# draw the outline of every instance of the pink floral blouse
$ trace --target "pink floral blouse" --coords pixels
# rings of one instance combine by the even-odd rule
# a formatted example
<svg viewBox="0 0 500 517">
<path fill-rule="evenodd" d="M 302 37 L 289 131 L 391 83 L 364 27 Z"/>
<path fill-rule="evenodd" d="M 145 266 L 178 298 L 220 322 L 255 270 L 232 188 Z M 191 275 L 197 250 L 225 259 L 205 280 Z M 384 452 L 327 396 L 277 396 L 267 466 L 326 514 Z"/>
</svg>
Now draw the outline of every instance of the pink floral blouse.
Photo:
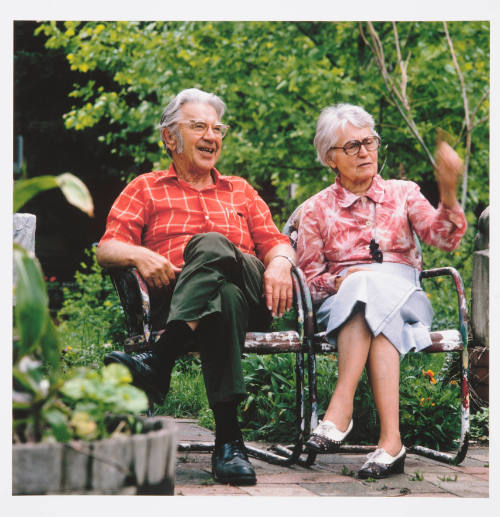
<svg viewBox="0 0 500 517">
<path fill-rule="evenodd" d="M 405 264 L 421 270 L 420 256 L 413 234 L 413 230 L 423 242 L 451 252 L 457 247 L 467 228 L 465 216 L 458 203 L 450 210 L 440 204 L 436 210 L 421 193 L 418 185 L 413 182 L 400 180 L 385 180 L 376 175 L 369 190 L 363 195 L 355 194 L 343 188 L 337 177 L 336 182 L 306 201 L 301 211 L 297 245 L 298 264 L 304 272 L 315 303 L 335 293 L 334 282 L 336 275 L 343 269 L 353 265 L 373 262 L 368 245 L 373 237 L 379 243 L 384 261 Z"/>
</svg>

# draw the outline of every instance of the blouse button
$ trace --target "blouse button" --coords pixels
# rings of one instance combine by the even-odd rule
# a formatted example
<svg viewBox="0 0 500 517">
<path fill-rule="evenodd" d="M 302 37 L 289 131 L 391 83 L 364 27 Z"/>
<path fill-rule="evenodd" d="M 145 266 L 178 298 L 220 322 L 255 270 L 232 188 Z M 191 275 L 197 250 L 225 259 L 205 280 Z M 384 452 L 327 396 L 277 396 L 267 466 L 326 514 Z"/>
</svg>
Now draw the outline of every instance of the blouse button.
<svg viewBox="0 0 500 517">
<path fill-rule="evenodd" d="M 371 221 L 366 221 L 365 225 L 366 223 L 366 226 L 371 226 L 372 222 L 371 224 Z"/>
</svg>

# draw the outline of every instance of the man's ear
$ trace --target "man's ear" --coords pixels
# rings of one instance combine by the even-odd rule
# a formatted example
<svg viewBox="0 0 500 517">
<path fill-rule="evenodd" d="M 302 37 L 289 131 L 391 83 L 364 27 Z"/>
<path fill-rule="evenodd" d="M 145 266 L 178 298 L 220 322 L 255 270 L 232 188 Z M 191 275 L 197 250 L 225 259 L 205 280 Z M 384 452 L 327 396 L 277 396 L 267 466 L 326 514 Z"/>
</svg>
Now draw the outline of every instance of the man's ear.
<svg viewBox="0 0 500 517">
<path fill-rule="evenodd" d="M 167 128 L 162 128 L 161 133 L 164 142 L 167 148 L 171 151 L 175 151 L 177 148 L 177 139 L 171 131 Z"/>
</svg>

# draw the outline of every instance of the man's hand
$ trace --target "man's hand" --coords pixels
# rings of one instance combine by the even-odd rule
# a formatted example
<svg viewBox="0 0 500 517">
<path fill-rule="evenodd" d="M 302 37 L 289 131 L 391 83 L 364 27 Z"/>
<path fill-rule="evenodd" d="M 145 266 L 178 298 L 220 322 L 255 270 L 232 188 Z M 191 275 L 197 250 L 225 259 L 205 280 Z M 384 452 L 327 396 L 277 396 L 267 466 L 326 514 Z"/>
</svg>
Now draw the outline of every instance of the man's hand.
<svg viewBox="0 0 500 517">
<path fill-rule="evenodd" d="M 273 317 L 277 315 L 283 316 L 284 312 L 291 309 L 293 301 L 293 293 L 291 271 L 292 266 L 286 257 L 276 256 L 269 261 L 263 277 L 263 282 L 264 294 L 267 308 L 270 310 Z"/>
<path fill-rule="evenodd" d="M 134 259 L 135 264 L 139 272 L 146 282 L 149 287 L 159 289 L 167 286 L 174 282 L 177 274 L 181 272 L 182 269 L 174 265 L 163 256 L 147 248 L 141 247 L 136 251 L 136 255 Z"/>
<path fill-rule="evenodd" d="M 116 240 L 109 240 L 100 244 L 97 250 L 97 257 L 99 264 L 103 267 L 136 267 L 141 275 L 147 283 L 149 287 L 159 289 L 167 286 L 174 282 L 177 274 L 181 272 L 181 268 L 175 266 L 163 256 L 142 246 L 127 243 Z"/>
</svg>

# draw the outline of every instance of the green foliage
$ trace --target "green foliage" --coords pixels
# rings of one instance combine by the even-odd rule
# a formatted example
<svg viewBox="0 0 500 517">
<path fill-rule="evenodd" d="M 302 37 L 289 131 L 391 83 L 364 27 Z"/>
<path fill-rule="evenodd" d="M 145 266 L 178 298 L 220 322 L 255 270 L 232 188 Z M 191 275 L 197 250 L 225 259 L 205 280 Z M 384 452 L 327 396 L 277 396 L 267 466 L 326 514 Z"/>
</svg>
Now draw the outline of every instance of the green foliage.
<svg viewBox="0 0 500 517">
<path fill-rule="evenodd" d="M 24 205 L 36 195 L 43 191 L 59 187 L 68 202 L 86 213 L 90 216 L 93 216 L 93 201 L 87 188 L 83 182 L 77 177 L 70 173 L 64 173 L 57 176 L 46 175 L 28 179 L 23 179 L 14 183 L 14 202 L 13 209 L 14 213 L 18 212 Z"/>
<path fill-rule="evenodd" d="M 473 262 L 475 226 L 469 222 L 469 227 L 458 248 L 452 252 L 448 252 L 423 244 L 424 269 L 451 266 L 458 270 L 464 284 L 466 299 L 470 302 Z M 458 328 L 458 305 L 455 285 L 451 276 L 444 276 L 422 280 L 422 287 L 428 295 L 434 311 L 433 329 Z"/>
<path fill-rule="evenodd" d="M 64 301 L 62 307 L 57 316 L 60 322 L 58 329 L 66 351 L 65 359 L 69 366 L 87 365 L 92 364 L 101 365 L 103 355 L 109 352 L 108 348 L 122 344 L 126 336 L 126 327 L 124 314 L 117 294 L 109 277 L 103 274 L 102 268 L 97 263 L 95 248 L 86 252 L 91 260 L 90 266 L 82 262 L 80 271 L 75 272 L 74 286 L 63 288 Z"/>
<path fill-rule="evenodd" d="M 421 445 L 442 450 L 450 450 L 457 446 L 456 441 L 460 436 L 460 390 L 456 381 L 441 381 L 436 378 L 432 369 L 419 369 L 422 364 L 417 357 L 410 357 L 409 363 L 413 363 L 413 369 L 402 372 L 400 394 L 400 424 L 401 432 L 405 444 L 412 445 Z"/>
<path fill-rule="evenodd" d="M 242 427 L 249 439 L 263 439 L 271 441 L 286 441 L 292 438 L 295 426 L 295 413 L 293 409 L 295 404 L 295 392 L 294 361 L 291 354 L 285 354 L 261 356 L 255 354 L 251 354 L 245 357 L 243 365 L 244 377 L 248 396 L 241 409 Z"/>
<path fill-rule="evenodd" d="M 130 385 L 131 376 L 127 369 L 118 365 L 111 365 L 100 372 L 91 370 L 72 371 L 73 378 L 67 379 L 62 373 L 60 366 L 61 342 L 48 310 L 48 298 L 40 267 L 36 259 L 19 246 L 14 246 L 14 261 L 16 268 L 16 290 L 15 318 L 17 338 L 14 343 L 13 386 L 13 427 L 14 439 L 20 442 L 53 439 L 64 442 L 73 438 L 90 439 L 107 437 L 112 432 L 131 432 L 138 429 L 135 417 L 147 408 L 147 399 L 143 392 Z M 110 426 L 109 414 L 125 414 L 121 421 Z"/>
<path fill-rule="evenodd" d="M 109 415 L 128 415 L 128 419 L 120 420 L 126 423 L 129 428 L 129 433 L 137 428 L 137 421 L 133 418 L 146 411 L 148 404 L 147 396 L 142 391 L 131 385 L 132 377 L 127 368 L 118 364 L 111 364 L 98 371 L 85 369 L 73 371 L 72 377 L 65 381 L 60 390 L 64 403 L 72 409 L 71 417 L 68 421 L 68 426 L 74 437 L 85 440 L 106 438 L 110 435 L 109 422 Z M 112 430 L 116 432 L 116 426 Z"/>
<path fill-rule="evenodd" d="M 47 365 L 52 371 L 57 365 L 57 360 L 52 352 L 59 350 L 59 342 L 53 328 L 48 309 L 48 297 L 41 269 L 37 259 L 20 246 L 14 244 L 14 251 L 13 255 L 16 274 L 15 303 L 14 313 L 18 338 L 14 348 L 14 360 L 18 361 L 25 356 L 39 354 L 47 360 Z"/>
<path fill-rule="evenodd" d="M 243 176 L 256 186 L 272 188 L 271 207 L 287 215 L 292 207 L 332 182 L 331 174 L 316 162 L 313 141 L 315 126 L 320 110 L 331 103 L 344 102 L 359 104 L 373 114 L 384 141 L 389 144 L 386 177 L 406 177 L 435 187 L 432 170 L 426 154 L 405 123 L 389 96 L 371 51 L 363 39 L 361 32 L 367 33 L 367 23 L 345 22 L 98 22 L 41 23 L 36 33 L 45 35 L 47 48 L 64 50 L 70 68 L 88 76 L 88 82 L 77 85 L 71 95 L 76 102 L 65 116 L 66 127 L 81 130 L 105 121 L 110 130 L 99 138 L 109 146 L 111 153 L 133 157 L 140 168 L 146 163 L 165 168 L 167 161 L 157 128 L 161 109 L 182 88 L 196 87 L 219 94 L 228 106 L 226 121 L 231 127 L 219 165 L 220 171 Z M 464 111 L 460 86 L 441 22 L 397 22 L 402 58 L 410 57 L 407 69 L 407 92 L 412 116 L 426 146 L 432 150 L 438 126 L 447 131 L 459 153 L 465 150 Z M 488 205 L 488 139 L 489 23 L 480 22 L 450 22 L 448 27 L 465 81 L 470 110 L 477 110 L 478 124 L 473 131 L 467 206 Z M 378 21 L 374 26 L 380 36 L 388 69 L 394 82 L 401 81 L 392 24 Z M 298 184 L 297 200 L 288 200 L 287 189 L 290 183 Z"/>
<path fill-rule="evenodd" d="M 85 369 L 74 369 L 68 377 L 61 376 L 51 385 L 44 377 L 42 363 L 24 358 L 14 372 L 14 390 L 13 403 L 14 417 L 13 424 L 15 440 L 22 442 L 54 439 L 61 442 L 66 442 L 72 439 L 90 440 L 107 438 L 114 433 L 125 433 L 129 434 L 142 431 L 138 416 L 148 408 L 147 397 L 143 392 L 130 384 L 132 378 L 128 369 L 121 365 L 108 365 L 100 371 Z"/>
<path fill-rule="evenodd" d="M 109 365 L 100 372 L 91 370 L 72 371 L 69 378 L 64 377 L 59 368 L 61 346 L 58 333 L 50 317 L 47 292 L 40 266 L 37 259 L 20 246 L 14 244 L 14 262 L 16 274 L 15 291 L 15 325 L 13 379 L 13 440 L 19 442 L 47 440 L 66 442 L 73 438 L 86 439 L 106 438 L 112 432 L 136 432 L 141 430 L 136 418 L 139 413 L 146 410 L 148 403 L 146 394 L 129 384 L 133 379 L 128 369 L 120 365 Z M 55 178 L 55 185 L 49 185 L 53 177 L 42 177 L 42 181 L 20 180 L 14 192 L 14 206 L 18 207 L 45 188 L 60 187 L 68 200 L 83 210 L 90 210 L 92 201 L 85 186 L 69 173 Z"/>
<path fill-rule="evenodd" d="M 196 355 L 189 355 L 177 360 L 176 365 L 172 373 L 170 390 L 162 407 L 157 409 L 160 414 L 167 414 L 176 417 L 189 417 L 196 416 L 202 420 L 204 425 L 213 429 L 213 420 L 211 412 L 208 405 L 201 368 L 201 361 Z"/>
<path fill-rule="evenodd" d="M 452 450 L 456 445 L 460 430 L 460 391 L 455 381 L 441 379 L 442 375 L 428 373 L 441 372 L 443 361 L 442 355 L 409 354 L 401 361 L 400 414 L 402 439 L 406 445 L 422 445 L 443 450 Z M 248 396 L 241 406 L 241 422 L 245 438 L 251 440 L 264 440 L 272 442 L 290 443 L 295 433 L 295 359 L 293 354 L 281 354 L 261 356 L 251 354 L 244 358 L 243 369 Z M 214 429 L 213 417 L 207 403 L 199 359 L 194 356 L 179 360 L 172 376 L 172 388 L 158 412 L 179 417 L 196 417 L 203 426 Z M 372 444 L 378 441 L 379 426 L 377 414 L 367 376 L 363 373 L 354 401 L 355 426 L 346 443 Z M 320 417 L 325 410 L 335 387 L 337 376 L 336 355 L 317 356 L 317 389 Z M 482 417 L 482 426 L 488 420 Z"/>
<path fill-rule="evenodd" d="M 470 435 L 471 439 L 476 440 L 483 443 L 488 442 L 489 438 L 489 407 L 483 407 L 478 411 L 470 416 Z"/>
</svg>

